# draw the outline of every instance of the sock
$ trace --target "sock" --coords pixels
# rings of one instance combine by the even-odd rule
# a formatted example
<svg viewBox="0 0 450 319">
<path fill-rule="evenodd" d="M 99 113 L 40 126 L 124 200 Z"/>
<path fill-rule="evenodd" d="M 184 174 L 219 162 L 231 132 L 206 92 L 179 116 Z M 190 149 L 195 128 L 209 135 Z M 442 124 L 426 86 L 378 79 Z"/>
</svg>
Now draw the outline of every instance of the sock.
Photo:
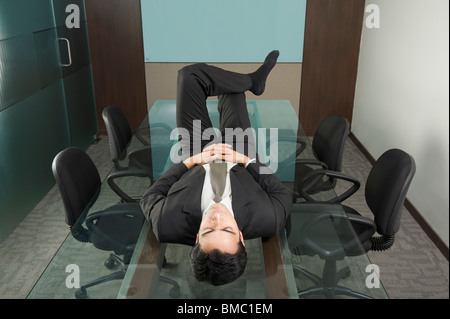
<svg viewBox="0 0 450 319">
<path fill-rule="evenodd" d="M 250 90 L 252 93 L 258 96 L 264 93 L 266 80 L 268 75 L 275 65 L 277 61 L 279 54 L 279 50 L 274 50 L 268 54 L 263 64 L 254 72 L 249 74 L 252 81 L 252 86 Z"/>
</svg>

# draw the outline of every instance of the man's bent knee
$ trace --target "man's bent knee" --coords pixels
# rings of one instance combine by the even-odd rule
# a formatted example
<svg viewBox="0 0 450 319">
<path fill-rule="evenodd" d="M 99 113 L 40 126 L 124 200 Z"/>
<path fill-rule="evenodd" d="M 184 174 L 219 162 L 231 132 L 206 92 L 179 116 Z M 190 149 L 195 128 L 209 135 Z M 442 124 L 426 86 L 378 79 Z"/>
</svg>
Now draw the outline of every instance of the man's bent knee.
<svg viewBox="0 0 450 319">
<path fill-rule="evenodd" d="M 189 65 L 182 68 L 178 71 L 178 78 L 183 80 L 191 78 L 196 75 L 197 75 L 200 70 L 207 64 L 204 63 L 198 63 L 190 65 Z"/>
</svg>

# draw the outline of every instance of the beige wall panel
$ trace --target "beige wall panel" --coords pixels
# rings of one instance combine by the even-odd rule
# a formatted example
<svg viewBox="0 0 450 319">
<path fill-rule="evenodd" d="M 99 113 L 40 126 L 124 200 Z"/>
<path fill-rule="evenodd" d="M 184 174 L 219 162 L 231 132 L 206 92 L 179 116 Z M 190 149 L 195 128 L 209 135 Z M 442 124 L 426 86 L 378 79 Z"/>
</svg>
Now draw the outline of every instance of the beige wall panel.
<svg viewBox="0 0 450 319">
<path fill-rule="evenodd" d="M 266 85 L 266 90 L 262 96 L 256 96 L 247 91 L 247 99 L 252 100 L 262 99 L 267 100 L 289 100 L 298 114 L 300 94 L 301 76 L 302 65 L 299 63 L 278 63 L 274 68 L 269 76 Z M 177 74 L 179 69 L 188 64 L 180 63 L 145 63 L 146 83 L 148 107 L 150 108 L 157 99 L 176 99 L 176 90 Z M 242 73 L 248 73 L 252 72 L 258 68 L 260 64 L 231 63 L 223 64 L 210 64 L 229 70 Z"/>
</svg>

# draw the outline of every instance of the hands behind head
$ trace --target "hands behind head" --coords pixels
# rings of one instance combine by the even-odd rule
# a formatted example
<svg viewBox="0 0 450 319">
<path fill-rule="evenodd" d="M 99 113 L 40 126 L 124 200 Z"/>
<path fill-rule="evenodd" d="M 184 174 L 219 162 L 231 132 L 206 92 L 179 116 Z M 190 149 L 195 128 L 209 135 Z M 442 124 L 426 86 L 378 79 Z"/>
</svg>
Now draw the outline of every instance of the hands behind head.
<svg viewBox="0 0 450 319">
<path fill-rule="evenodd" d="M 212 162 L 216 160 L 221 160 L 233 163 L 241 163 L 246 165 L 249 159 L 246 155 L 240 153 L 233 150 L 231 145 L 223 143 L 219 143 L 215 144 L 212 144 L 204 148 L 202 152 L 190 157 L 183 162 L 189 169 L 195 165 L 203 165 Z"/>
</svg>

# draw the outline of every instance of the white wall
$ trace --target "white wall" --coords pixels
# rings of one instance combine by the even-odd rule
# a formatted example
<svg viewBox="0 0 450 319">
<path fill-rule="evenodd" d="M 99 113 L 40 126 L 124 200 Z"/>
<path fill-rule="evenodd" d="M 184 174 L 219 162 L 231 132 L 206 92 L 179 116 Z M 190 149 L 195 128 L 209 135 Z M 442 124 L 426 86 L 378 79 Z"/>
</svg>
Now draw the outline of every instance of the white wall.
<svg viewBox="0 0 450 319">
<path fill-rule="evenodd" d="M 352 128 L 354 134 L 376 160 L 388 148 L 400 148 L 412 155 L 416 161 L 417 171 L 408 193 L 407 197 L 429 224 L 448 246 L 449 242 L 449 0 L 366 0 L 366 5 L 375 4 L 380 8 L 380 29 L 363 28 Z"/>
</svg>

